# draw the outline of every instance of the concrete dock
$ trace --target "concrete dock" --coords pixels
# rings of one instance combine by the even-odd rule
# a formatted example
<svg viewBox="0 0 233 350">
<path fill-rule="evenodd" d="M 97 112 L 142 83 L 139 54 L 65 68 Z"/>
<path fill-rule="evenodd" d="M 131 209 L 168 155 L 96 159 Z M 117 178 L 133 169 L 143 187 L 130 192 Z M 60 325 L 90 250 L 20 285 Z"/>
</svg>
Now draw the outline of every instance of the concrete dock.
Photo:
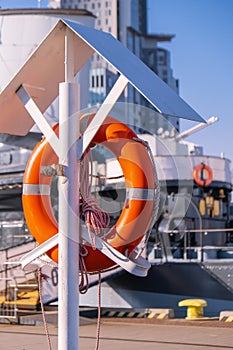
<svg viewBox="0 0 233 350">
<path fill-rule="evenodd" d="M 204 321 L 166 320 L 162 321 L 158 320 L 149 320 L 145 319 L 141 320 L 129 320 L 101 319 L 101 325 L 99 349 L 104 350 L 125 350 L 149 349 L 158 350 L 218 350 L 233 349 L 233 323 L 227 323 L 216 320 L 214 321 Z M 0 325 L 1 350 L 48 350 L 47 339 L 45 335 L 43 326 L 9 325 Z M 95 349 L 96 339 L 96 320 L 82 320 L 80 328 L 80 350 Z M 49 331 L 53 350 L 57 350 L 58 335 L 58 326 L 49 324 Z"/>
</svg>

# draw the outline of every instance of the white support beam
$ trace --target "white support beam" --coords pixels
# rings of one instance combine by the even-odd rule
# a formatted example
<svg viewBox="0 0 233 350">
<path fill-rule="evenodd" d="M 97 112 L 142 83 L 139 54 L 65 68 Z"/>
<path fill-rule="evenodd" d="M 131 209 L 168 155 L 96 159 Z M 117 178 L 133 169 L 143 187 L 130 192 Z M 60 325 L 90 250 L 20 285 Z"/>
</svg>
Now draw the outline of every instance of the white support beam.
<svg viewBox="0 0 233 350">
<path fill-rule="evenodd" d="M 22 268 L 28 270 L 26 269 L 30 269 L 30 264 L 35 260 L 46 253 L 51 249 L 58 245 L 58 233 L 47 240 L 43 243 L 39 245 L 31 251 L 30 251 L 23 256 L 18 263 L 21 264 Z M 33 267 L 35 266 L 32 263 Z"/>
<path fill-rule="evenodd" d="M 15 92 L 21 101 L 25 108 L 27 110 L 31 117 L 44 135 L 51 146 L 58 156 L 59 156 L 59 140 L 55 133 L 44 117 L 43 113 L 40 110 L 28 92 L 25 86 L 21 85 L 19 89 Z"/>
<path fill-rule="evenodd" d="M 65 37 L 65 58 L 64 62 L 65 74 L 65 82 L 73 82 L 75 73 L 74 72 L 74 61 L 73 42 L 73 33 L 71 33 L 69 29 L 66 26 Z"/>
<path fill-rule="evenodd" d="M 78 143 L 78 156 L 80 159 L 82 155 L 86 150 L 88 146 L 100 127 L 118 99 L 128 83 L 128 79 L 124 76 L 120 75 L 118 79 L 100 107 L 97 112 L 95 116 L 85 131 L 81 139 Z"/>
</svg>

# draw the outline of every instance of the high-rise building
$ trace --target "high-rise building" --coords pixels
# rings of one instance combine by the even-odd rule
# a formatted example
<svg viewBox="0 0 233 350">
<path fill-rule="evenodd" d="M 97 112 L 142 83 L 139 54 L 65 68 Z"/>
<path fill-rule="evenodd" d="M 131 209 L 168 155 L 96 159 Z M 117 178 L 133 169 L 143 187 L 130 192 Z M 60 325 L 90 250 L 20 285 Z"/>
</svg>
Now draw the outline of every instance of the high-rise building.
<svg viewBox="0 0 233 350">
<path fill-rule="evenodd" d="M 158 46 L 158 43 L 172 40 L 173 35 L 164 35 L 148 34 L 147 29 L 147 0 L 48 0 L 48 6 L 52 8 L 83 9 L 92 12 L 96 17 L 95 24 L 95 28 L 110 33 L 144 62 L 150 68 L 166 83 L 175 91 L 178 93 L 178 80 L 173 77 L 170 61 L 170 52 Z M 111 89 L 118 77 L 117 73 L 112 66 L 106 62 L 96 53 L 92 58 L 89 82 L 89 106 L 97 106 L 104 101 L 105 97 Z M 140 110 L 141 106 L 149 107 L 148 103 L 133 86 L 129 85 L 119 100 L 132 104 L 133 111 L 127 113 L 126 119 L 129 124 L 136 125 L 144 128 L 155 129 L 159 127 L 153 122 L 147 120 L 151 118 L 144 118 Z M 177 130 L 179 130 L 179 121 L 172 118 L 170 121 Z"/>
</svg>

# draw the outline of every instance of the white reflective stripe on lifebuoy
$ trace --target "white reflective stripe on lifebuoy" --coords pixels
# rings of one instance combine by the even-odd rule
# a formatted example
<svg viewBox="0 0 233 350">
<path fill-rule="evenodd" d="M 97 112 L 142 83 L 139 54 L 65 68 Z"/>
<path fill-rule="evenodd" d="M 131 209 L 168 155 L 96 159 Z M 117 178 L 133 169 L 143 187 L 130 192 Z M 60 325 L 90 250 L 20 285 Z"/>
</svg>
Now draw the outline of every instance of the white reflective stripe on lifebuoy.
<svg viewBox="0 0 233 350">
<path fill-rule="evenodd" d="M 136 188 L 126 188 L 126 199 L 137 200 L 154 201 L 155 199 L 156 189 L 137 188 Z"/>
<path fill-rule="evenodd" d="M 26 195 L 45 195 L 50 196 L 50 192 L 51 186 L 46 184 L 24 184 L 23 187 L 23 194 Z"/>
</svg>

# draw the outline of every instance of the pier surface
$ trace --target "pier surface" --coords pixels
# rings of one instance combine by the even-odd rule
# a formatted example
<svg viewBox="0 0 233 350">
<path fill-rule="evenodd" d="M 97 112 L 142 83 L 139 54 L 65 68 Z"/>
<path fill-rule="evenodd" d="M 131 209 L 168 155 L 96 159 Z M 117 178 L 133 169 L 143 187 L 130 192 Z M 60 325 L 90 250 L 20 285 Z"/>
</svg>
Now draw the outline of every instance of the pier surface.
<svg viewBox="0 0 233 350">
<path fill-rule="evenodd" d="M 169 320 L 165 321 L 155 320 L 129 320 L 101 319 L 100 341 L 99 350 L 125 350 L 149 349 L 158 350 L 218 350 L 233 349 L 233 323 L 227 323 L 216 320 L 214 321 L 201 321 Z M 44 350 L 48 349 L 46 337 L 43 326 L 9 325 L 0 325 L 1 350 Z M 80 350 L 95 349 L 96 339 L 96 320 L 81 322 L 80 331 Z M 53 350 L 57 350 L 57 338 L 58 329 L 56 325 L 49 325 L 49 331 Z"/>
</svg>

